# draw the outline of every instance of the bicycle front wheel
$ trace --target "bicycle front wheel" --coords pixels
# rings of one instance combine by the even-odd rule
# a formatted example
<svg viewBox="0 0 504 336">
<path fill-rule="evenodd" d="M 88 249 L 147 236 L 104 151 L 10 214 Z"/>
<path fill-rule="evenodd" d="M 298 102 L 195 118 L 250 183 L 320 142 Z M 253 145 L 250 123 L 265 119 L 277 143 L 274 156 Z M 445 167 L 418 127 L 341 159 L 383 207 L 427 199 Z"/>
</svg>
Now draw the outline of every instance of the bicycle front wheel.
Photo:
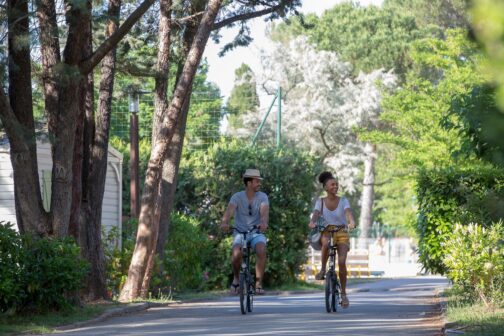
<svg viewBox="0 0 504 336">
<path fill-rule="evenodd" d="M 333 280 L 331 275 L 330 274 L 326 274 L 325 279 L 325 302 L 326 310 L 329 314 L 332 310 L 331 293 L 333 286 L 332 287 L 332 282 Z"/>
<path fill-rule="evenodd" d="M 339 290 L 338 286 L 339 286 L 335 273 L 334 273 L 330 275 L 332 279 L 331 282 L 331 301 L 332 311 L 335 312 L 337 311 L 337 306 L 339 299 Z"/>
<path fill-rule="evenodd" d="M 253 282 L 250 282 L 249 285 L 247 295 L 247 308 L 248 312 L 252 312 L 253 310 L 253 302 L 254 286 Z"/>
<path fill-rule="evenodd" d="M 248 295 L 248 288 L 244 273 L 240 273 L 239 282 L 239 288 L 240 306 L 241 312 L 242 314 L 246 314 L 247 310 L 246 302 Z"/>
</svg>

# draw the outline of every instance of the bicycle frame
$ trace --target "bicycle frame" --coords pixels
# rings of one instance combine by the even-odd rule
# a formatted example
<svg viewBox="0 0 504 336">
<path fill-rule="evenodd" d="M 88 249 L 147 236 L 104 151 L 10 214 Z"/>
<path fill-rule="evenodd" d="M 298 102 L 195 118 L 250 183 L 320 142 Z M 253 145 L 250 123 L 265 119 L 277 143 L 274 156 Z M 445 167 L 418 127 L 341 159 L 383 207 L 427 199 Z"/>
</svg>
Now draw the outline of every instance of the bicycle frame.
<svg viewBox="0 0 504 336">
<path fill-rule="evenodd" d="M 248 312 L 252 312 L 253 308 L 253 297 L 255 294 L 255 284 L 254 277 L 250 269 L 251 244 L 247 239 L 247 235 L 257 230 L 257 227 L 255 227 L 250 230 L 246 232 L 242 232 L 233 227 L 233 230 L 237 233 L 242 235 L 243 240 L 242 249 L 242 258 L 239 277 L 240 305 L 241 310 L 242 314 L 246 314 L 248 310 Z"/>
<path fill-rule="evenodd" d="M 334 242 L 334 234 L 343 229 L 341 227 L 336 229 L 332 229 L 327 231 L 329 234 L 329 266 L 327 271 L 325 275 L 325 295 L 326 311 L 329 312 L 337 312 L 337 305 L 341 303 L 341 288 L 336 270 L 336 261 L 337 247 Z"/>
</svg>

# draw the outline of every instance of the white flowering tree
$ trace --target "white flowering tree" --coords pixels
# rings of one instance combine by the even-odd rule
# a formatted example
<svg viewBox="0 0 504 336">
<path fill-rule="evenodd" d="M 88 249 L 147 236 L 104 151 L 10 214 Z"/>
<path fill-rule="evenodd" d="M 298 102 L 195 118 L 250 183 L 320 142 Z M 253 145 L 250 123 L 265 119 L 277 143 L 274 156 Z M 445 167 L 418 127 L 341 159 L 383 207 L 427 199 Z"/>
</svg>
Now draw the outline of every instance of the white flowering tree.
<svg viewBox="0 0 504 336">
<path fill-rule="evenodd" d="M 376 145 L 360 142 L 355 131 L 359 128 L 378 128 L 378 117 L 381 112 L 380 102 L 383 90 L 393 90 L 396 85 L 396 76 L 383 70 L 376 70 L 368 74 L 361 73 L 356 77 L 352 77 L 352 68 L 350 64 L 341 60 L 336 53 L 317 50 L 307 42 L 306 37 L 301 36 L 286 43 L 279 43 L 269 52 L 263 54 L 263 67 L 262 82 L 265 89 L 273 91 L 280 85 L 283 91 L 282 136 L 284 142 L 320 156 L 329 167 L 336 173 L 343 188 L 351 194 L 356 190 L 356 182 L 364 163 L 364 182 L 362 194 L 360 223 L 362 236 L 367 236 L 372 219 L 372 208 L 374 196 L 374 161 L 376 157 Z M 246 116 L 251 124 L 256 124 L 262 117 L 258 112 L 252 112 Z M 250 137 L 256 129 L 249 129 Z M 272 132 L 271 127 L 265 131 Z"/>
</svg>

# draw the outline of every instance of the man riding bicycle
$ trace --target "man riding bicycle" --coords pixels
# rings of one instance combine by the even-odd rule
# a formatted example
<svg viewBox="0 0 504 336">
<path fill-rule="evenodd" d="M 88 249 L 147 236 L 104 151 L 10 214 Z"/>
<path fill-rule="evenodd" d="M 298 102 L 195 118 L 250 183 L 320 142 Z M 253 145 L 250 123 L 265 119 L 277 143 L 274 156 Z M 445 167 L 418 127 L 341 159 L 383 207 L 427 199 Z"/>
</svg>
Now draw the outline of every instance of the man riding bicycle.
<svg viewBox="0 0 504 336">
<path fill-rule="evenodd" d="M 230 228 L 229 223 L 230 219 L 235 215 L 235 226 L 238 231 L 250 231 L 256 226 L 259 230 L 246 236 L 256 254 L 256 264 L 255 268 L 256 274 L 256 294 L 260 295 L 265 294 L 262 285 L 266 261 L 266 238 L 264 234 L 268 226 L 269 212 L 269 203 L 267 195 L 260 191 L 262 178 L 258 169 L 247 169 L 243 177 L 243 181 L 245 185 L 245 189 L 234 194 L 231 198 L 222 219 L 221 228 L 224 232 L 228 232 Z M 247 242 L 243 242 L 243 235 L 235 233 L 233 237 L 232 250 L 232 258 L 233 280 L 231 286 L 231 292 L 237 295 L 239 286 L 239 274 L 242 257 L 242 246 Z"/>
</svg>

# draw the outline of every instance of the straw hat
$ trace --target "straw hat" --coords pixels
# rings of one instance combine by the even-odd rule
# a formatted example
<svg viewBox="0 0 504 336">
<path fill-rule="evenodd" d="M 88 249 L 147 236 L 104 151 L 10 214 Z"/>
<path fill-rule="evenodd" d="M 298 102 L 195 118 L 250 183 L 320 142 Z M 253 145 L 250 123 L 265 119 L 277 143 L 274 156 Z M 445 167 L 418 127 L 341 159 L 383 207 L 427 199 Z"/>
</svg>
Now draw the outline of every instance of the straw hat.
<svg viewBox="0 0 504 336">
<path fill-rule="evenodd" d="M 246 170 L 243 176 L 244 178 L 248 177 L 249 178 L 255 178 L 263 180 L 262 179 L 262 177 L 260 175 L 260 171 L 257 169 L 246 169 Z"/>
</svg>

